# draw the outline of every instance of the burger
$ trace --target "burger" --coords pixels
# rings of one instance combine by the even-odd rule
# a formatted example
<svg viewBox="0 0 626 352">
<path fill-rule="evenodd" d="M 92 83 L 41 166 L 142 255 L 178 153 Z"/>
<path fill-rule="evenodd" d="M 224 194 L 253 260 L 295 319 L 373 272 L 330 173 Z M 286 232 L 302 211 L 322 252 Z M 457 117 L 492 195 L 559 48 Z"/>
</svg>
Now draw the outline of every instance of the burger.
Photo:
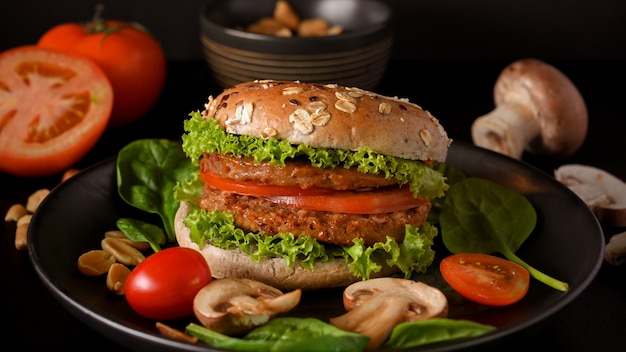
<svg viewBox="0 0 626 352">
<path fill-rule="evenodd" d="M 438 231 L 428 220 L 432 199 L 443 196 L 448 187 L 446 179 L 438 167 L 446 158 L 451 141 L 437 119 L 425 110 L 407 100 L 384 96 L 360 89 L 332 84 L 311 84 L 295 81 L 259 80 L 236 85 L 209 99 L 204 110 L 191 113 L 184 123 L 183 151 L 199 168 L 192 179 L 179 183 L 175 193 L 180 205 L 175 218 L 176 237 L 179 245 L 196 249 L 203 254 L 215 278 L 242 277 L 254 279 L 284 290 L 296 289 L 311 290 L 345 286 L 356 281 L 377 277 L 395 275 L 409 277 L 412 273 L 425 271 L 434 259 L 433 241 Z"/>
</svg>

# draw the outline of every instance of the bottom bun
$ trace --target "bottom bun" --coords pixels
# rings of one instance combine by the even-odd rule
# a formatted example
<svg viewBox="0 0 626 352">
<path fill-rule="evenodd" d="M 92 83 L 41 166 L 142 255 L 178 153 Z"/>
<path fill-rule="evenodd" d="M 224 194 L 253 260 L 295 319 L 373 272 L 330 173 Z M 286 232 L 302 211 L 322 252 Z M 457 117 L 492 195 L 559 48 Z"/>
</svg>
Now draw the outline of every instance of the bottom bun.
<svg viewBox="0 0 626 352">
<path fill-rule="evenodd" d="M 290 291 L 295 289 L 312 290 L 346 286 L 361 279 L 354 276 L 343 258 L 330 260 L 322 263 L 316 263 L 312 269 L 305 269 L 297 263 L 289 268 L 285 259 L 281 258 L 271 258 L 262 260 L 258 262 L 254 261 L 245 253 L 239 249 L 226 250 L 205 243 L 201 249 L 189 238 L 190 230 L 184 225 L 183 220 L 188 215 L 189 208 L 187 202 L 181 202 L 175 217 L 175 228 L 176 236 L 179 246 L 191 248 L 200 251 L 210 267 L 211 273 L 214 278 L 245 278 L 257 280 L 282 290 Z M 372 276 L 378 277 L 390 275 L 395 271 L 385 266 L 381 271 Z"/>
</svg>

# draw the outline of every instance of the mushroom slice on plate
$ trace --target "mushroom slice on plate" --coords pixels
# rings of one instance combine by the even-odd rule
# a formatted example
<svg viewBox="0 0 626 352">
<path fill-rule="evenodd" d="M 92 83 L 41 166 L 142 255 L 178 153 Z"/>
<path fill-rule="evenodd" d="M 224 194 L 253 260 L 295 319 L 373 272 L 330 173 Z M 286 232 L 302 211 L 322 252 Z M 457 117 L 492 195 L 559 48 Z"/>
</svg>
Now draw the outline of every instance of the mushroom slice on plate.
<svg viewBox="0 0 626 352">
<path fill-rule="evenodd" d="M 475 145 L 501 153 L 520 160 L 524 150 L 534 154 L 544 154 L 556 157 L 568 156 L 578 149 L 585 140 L 588 126 L 588 115 L 585 103 L 578 89 L 561 71 L 542 61 L 534 59 L 522 59 L 514 62 L 506 67 L 496 80 L 493 93 L 496 108 L 489 113 L 478 118 L 473 122 L 471 133 Z"/>
<path fill-rule="evenodd" d="M 600 222 L 613 226 L 620 227 L 626 226 L 626 183 L 620 179 L 604 170 L 590 166 L 575 164 L 568 164 L 560 167 L 554 171 L 554 177 L 578 195 L 595 214 Z"/>
<path fill-rule="evenodd" d="M 447 316 L 448 310 L 448 303 L 444 294 L 439 290 L 426 284 L 407 279 L 384 277 L 357 282 L 347 287 L 344 291 L 343 297 L 344 307 L 348 312 L 343 315 L 330 319 L 330 323 L 344 330 L 359 333 L 370 337 L 370 341 L 366 347 L 366 351 L 371 351 L 380 346 L 390 335 L 396 325 L 403 322 L 422 320 L 430 318 Z"/>
<path fill-rule="evenodd" d="M 241 335 L 267 322 L 279 314 L 291 310 L 299 303 L 302 291 L 298 289 L 285 294 L 278 289 L 255 280 L 240 278 L 224 278 L 215 280 L 201 289 L 196 295 L 194 301 L 194 314 L 205 327 L 227 335 Z"/>
<path fill-rule="evenodd" d="M 626 232 L 621 232 L 623 233 L 616 234 L 611 237 L 605 248 L 605 253 L 604 258 L 606 262 L 612 265 L 618 266 L 624 264 L 626 261 Z"/>
</svg>

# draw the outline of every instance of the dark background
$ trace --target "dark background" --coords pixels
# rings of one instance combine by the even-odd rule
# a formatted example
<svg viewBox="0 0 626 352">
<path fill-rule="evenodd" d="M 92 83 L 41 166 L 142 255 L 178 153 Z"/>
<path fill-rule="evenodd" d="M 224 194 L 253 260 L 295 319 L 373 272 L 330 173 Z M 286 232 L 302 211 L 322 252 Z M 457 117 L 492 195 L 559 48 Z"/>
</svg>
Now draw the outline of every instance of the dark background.
<svg viewBox="0 0 626 352">
<path fill-rule="evenodd" d="M 588 106 L 590 121 L 588 138 L 583 147 L 570 158 L 562 160 L 525 156 L 525 160 L 549 173 L 560 164 L 577 162 L 602 168 L 626 180 L 625 144 L 626 112 L 626 0 L 527 0 L 390 0 L 395 16 L 396 33 L 392 64 L 380 88 L 379 93 L 406 97 L 432 111 L 442 122 L 455 140 L 469 141 L 471 120 L 493 109 L 491 89 L 498 73 L 507 64 L 521 57 L 533 57 L 553 63 L 577 84 Z M 76 167 L 81 169 L 116 154 L 121 147 L 138 138 L 178 138 L 182 133 L 182 121 L 190 111 L 201 109 L 208 95 L 216 95 L 221 91 L 211 79 L 200 49 L 198 17 L 208 0 L 115 0 L 107 1 L 85 0 L 0 0 L 0 51 L 24 44 L 34 44 L 46 30 L 59 23 L 85 21 L 91 17 L 96 3 L 101 2 L 106 6 L 105 17 L 139 22 L 146 26 L 161 43 L 169 60 L 167 85 L 161 98 L 151 113 L 137 123 L 116 131 L 107 131 L 97 145 Z M 12 247 L 15 224 L 3 222 L 0 228 L 0 277 L 7 294 L 5 311 L 9 328 L 2 334 L 4 350 L 26 351 L 50 349 L 123 351 L 120 346 L 76 319 L 47 292 L 29 260 L 28 251 L 17 251 Z M 615 267 L 604 264 L 590 288 L 533 336 L 505 349 L 509 351 L 528 350 L 541 346 L 560 351 L 591 351 L 620 350 L 626 343 L 623 320 L 626 311 L 625 266 Z M 0 213 L 4 215 L 10 205 L 25 202 L 28 195 L 42 187 L 52 188 L 60 181 L 60 174 L 38 179 L 19 178 L 0 173 Z M 606 229 L 607 239 L 618 230 Z"/>
<path fill-rule="evenodd" d="M 443 58 L 514 59 L 525 56 L 531 56 L 547 60 L 626 59 L 626 2 L 620 0 L 397 0 L 388 1 L 395 11 L 396 40 L 393 55 L 397 58 L 439 59 Z M 61 22 L 83 21 L 91 18 L 96 3 L 105 4 L 105 17 L 139 22 L 146 26 L 162 44 L 168 58 L 172 60 L 201 59 L 198 16 L 209 0 L 108 0 L 62 0 L 52 1 L 30 0 L 15 1 L 5 0 L 0 3 L 0 50 L 24 44 L 34 43 L 49 28 Z"/>
</svg>

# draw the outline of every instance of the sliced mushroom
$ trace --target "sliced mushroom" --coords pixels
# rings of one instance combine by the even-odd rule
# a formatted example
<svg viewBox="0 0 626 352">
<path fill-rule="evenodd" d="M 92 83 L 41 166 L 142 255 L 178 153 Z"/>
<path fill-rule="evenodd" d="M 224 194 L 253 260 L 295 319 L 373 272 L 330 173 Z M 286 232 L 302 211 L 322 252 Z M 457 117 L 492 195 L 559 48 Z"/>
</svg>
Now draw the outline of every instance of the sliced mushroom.
<svg viewBox="0 0 626 352">
<path fill-rule="evenodd" d="M 568 164 L 560 167 L 554 171 L 554 177 L 577 194 L 596 215 L 599 221 L 606 224 L 618 227 L 622 227 L 626 226 L 626 183 L 620 179 L 604 170 L 590 166 L 575 164 Z"/>
<path fill-rule="evenodd" d="M 612 265 L 618 266 L 624 264 L 626 261 L 626 232 L 621 232 L 623 233 L 616 234 L 611 237 L 605 248 L 604 260 L 608 263 Z"/>
<path fill-rule="evenodd" d="M 252 329 L 265 323 L 279 314 L 291 310 L 299 303 L 302 291 L 298 289 L 285 294 L 278 289 L 255 280 L 240 278 L 225 278 L 214 280 L 199 291 L 194 300 L 194 314 L 205 327 L 227 335 L 239 335 L 244 334 Z"/>
<path fill-rule="evenodd" d="M 576 151 L 584 142 L 588 127 L 588 115 L 585 103 L 578 89 L 561 71 L 542 61 L 534 59 L 522 59 L 512 63 L 501 72 L 494 86 L 494 99 L 496 107 L 493 111 L 476 119 L 472 126 L 472 138 L 475 145 L 501 153 L 520 160 L 524 150 L 534 154 L 544 154 L 556 157 L 565 157 Z"/>
<path fill-rule="evenodd" d="M 438 289 L 423 283 L 405 279 L 385 277 L 356 282 L 345 289 L 343 295 L 344 307 L 348 312 L 343 315 L 330 319 L 330 323 L 344 330 L 359 333 L 370 337 L 370 341 L 366 347 L 366 351 L 372 351 L 384 343 L 396 325 L 403 322 L 421 320 L 437 317 L 446 317 L 448 312 L 448 303 L 444 294 Z"/>
</svg>

